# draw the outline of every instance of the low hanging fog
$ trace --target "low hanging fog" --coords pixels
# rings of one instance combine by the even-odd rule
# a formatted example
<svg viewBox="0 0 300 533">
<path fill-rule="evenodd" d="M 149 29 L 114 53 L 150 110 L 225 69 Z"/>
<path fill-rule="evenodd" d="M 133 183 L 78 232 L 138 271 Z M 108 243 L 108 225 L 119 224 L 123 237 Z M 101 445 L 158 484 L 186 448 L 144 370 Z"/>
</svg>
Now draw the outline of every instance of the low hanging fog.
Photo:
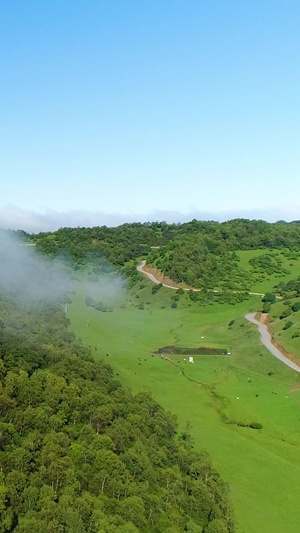
<svg viewBox="0 0 300 533">
<path fill-rule="evenodd" d="M 28 245 L 20 240 L 12 233 L 0 229 L 0 292 L 21 303 L 32 305 L 36 303 L 53 303 L 59 301 L 63 302 L 67 300 L 67 294 L 74 290 L 76 285 L 70 270 L 60 260 L 53 260 L 45 256 L 41 256 L 32 245 Z M 112 273 L 112 276 L 99 275 L 93 282 L 85 281 L 80 282 L 80 292 L 97 300 L 112 305 L 118 300 L 122 293 L 124 286 L 124 282 L 120 276 Z"/>
<path fill-rule="evenodd" d="M 44 257 L 41 257 L 36 251 L 34 246 L 28 246 L 12 234 L 2 230 L 0 233 L 0 292 L 7 294 L 12 298 L 31 304 L 44 301 L 51 302 L 61 300 L 70 288 L 71 277 L 63 266 Z"/>
</svg>

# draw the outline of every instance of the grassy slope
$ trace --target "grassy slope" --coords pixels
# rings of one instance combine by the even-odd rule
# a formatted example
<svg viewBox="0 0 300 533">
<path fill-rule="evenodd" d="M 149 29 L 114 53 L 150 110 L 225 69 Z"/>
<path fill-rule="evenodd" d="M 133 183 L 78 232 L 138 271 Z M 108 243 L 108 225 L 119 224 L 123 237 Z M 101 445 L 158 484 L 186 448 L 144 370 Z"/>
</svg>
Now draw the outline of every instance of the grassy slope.
<svg viewBox="0 0 300 533">
<path fill-rule="evenodd" d="M 182 296 L 177 309 L 170 309 L 170 291 L 162 288 L 156 296 L 151 296 L 150 282 L 143 282 L 138 300 L 133 294 L 125 309 L 117 309 L 112 313 L 101 313 L 85 306 L 83 296 L 78 293 L 68 311 L 72 329 L 91 347 L 95 357 L 103 357 L 111 364 L 123 383 L 135 390 L 150 390 L 156 399 L 166 408 L 177 414 L 181 428 L 188 419 L 192 424 L 192 434 L 197 448 L 207 448 L 223 477 L 229 482 L 236 511 L 239 532 L 298 532 L 300 525 L 300 510 L 298 505 L 300 494 L 299 480 L 300 472 L 300 435 L 299 414 L 300 394 L 288 392 L 299 384 L 299 375 L 286 367 L 261 347 L 255 327 L 245 322 L 242 315 L 251 308 L 257 310 L 260 300 L 255 298 L 234 306 L 216 304 L 203 308 L 195 304 L 189 307 L 187 295 Z M 167 344 L 194 346 L 201 344 L 228 346 L 233 357 L 197 356 L 194 365 L 185 364 L 182 356 L 173 357 L 175 366 L 151 354 L 152 350 Z M 224 423 L 227 418 L 246 422 L 256 421 L 263 424 L 263 429 L 259 431 Z M 132 306 L 142 302 L 150 301 L 143 312 Z M 230 330 L 228 321 L 239 316 Z M 189 381 L 181 372 L 183 368 L 187 376 L 198 382 Z"/>
<path fill-rule="evenodd" d="M 285 276 L 277 275 L 265 276 L 265 279 L 255 284 L 251 289 L 253 291 L 262 292 L 273 291 L 273 287 L 280 282 L 285 282 L 297 278 L 300 274 L 300 261 L 299 252 L 290 252 L 290 257 L 286 257 L 281 250 L 275 250 L 271 252 L 267 250 L 253 250 L 249 251 L 239 251 L 238 255 L 240 259 L 240 266 L 245 270 L 250 271 L 251 266 L 248 259 L 267 253 L 279 253 L 283 268 L 287 269 L 291 272 Z M 272 306 L 270 314 L 272 322 L 272 327 L 274 332 L 274 336 L 277 341 L 281 342 L 288 352 L 300 355 L 300 337 L 293 337 L 296 331 L 300 333 L 300 312 L 293 313 L 284 320 L 280 320 L 279 317 L 286 307 L 282 302 L 278 301 L 275 305 Z M 287 321 L 293 321 L 293 326 L 286 330 L 282 330 Z M 292 300 L 291 304 L 295 302 L 297 300 Z"/>
<path fill-rule="evenodd" d="M 300 312 L 293 313 L 285 319 L 280 320 L 279 318 L 282 312 L 286 310 L 287 306 L 282 303 L 283 302 L 279 302 L 274 305 L 272 305 L 270 313 L 271 318 L 272 322 L 272 326 L 276 340 L 280 342 L 290 353 L 297 354 L 300 359 L 300 337 L 292 337 L 296 333 L 300 335 Z M 292 327 L 286 330 L 283 329 L 285 325 L 288 321 L 292 321 L 293 325 Z M 297 300 L 291 300 L 292 303 Z"/>
<path fill-rule="evenodd" d="M 286 282 L 297 277 L 300 272 L 300 259 L 299 252 L 290 253 L 292 258 L 285 257 L 283 250 L 278 250 L 261 249 L 257 250 L 249 250 L 236 252 L 240 260 L 239 266 L 248 271 L 252 268 L 249 263 L 249 259 L 266 254 L 274 255 L 279 254 L 279 257 L 282 262 L 282 267 L 290 272 L 289 274 L 279 275 L 264 275 L 264 279 L 255 283 L 251 286 L 250 290 L 254 292 L 264 293 L 273 290 L 273 287 L 280 282 Z"/>
</svg>

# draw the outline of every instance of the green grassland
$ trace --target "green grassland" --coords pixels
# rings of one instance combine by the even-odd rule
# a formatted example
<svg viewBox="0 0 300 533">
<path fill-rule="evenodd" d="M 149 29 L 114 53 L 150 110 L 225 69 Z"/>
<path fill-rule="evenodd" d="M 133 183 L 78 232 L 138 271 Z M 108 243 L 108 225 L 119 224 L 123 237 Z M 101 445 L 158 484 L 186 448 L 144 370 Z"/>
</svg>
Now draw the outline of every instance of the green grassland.
<svg viewBox="0 0 300 533">
<path fill-rule="evenodd" d="M 141 278 L 129 292 L 121 292 L 112 304 L 113 312 L 101 312 L 85 305 L 86 285 L 79 283 L 68 310 L 72 330 L 88 345 L 96 358 L 103 358 L 109 362 L 123 384 L 131 387 L 134 391 L 149 390 L 157 401 L 177 415 L 180 428 L 184 428 L 188 419 L 191 424 L 191 432 L 196 449 L 207 449 L 224 479 L 229 483 L 237 519 L 239 533 L 278 532 L 294 533 L 300 531 L 300 509 L 298 504 L 300 496 L 300 392 L 290 392 L 300 387 L 300 376 L 277 360 L 260 344 L 256 328 L 244 319 L 244 313 L 261 308 L 261 301 L 258 296 L 234 305 L 216 303 L 204 306 L 190 300 L 187 294 L 181 295 L 176 309 L 171 308 L 175 291 L 162 288 L 154 296 L 151 292 L 152 283 Z M 188 363 L 182 355 L 171 356 L 169 361 L 151 353 L 159 348 L 171 344 L 189 347 L 202 346 L 227 348 L 231 356 L 194 356 L 194 364 Z M 253 289 L 263 293 L 279 279 L 274 277 L 258 283 Z M 242 267 L 246 268 L 250 257 L 254 256 L 253 252 L 239 252 Z M 260 430 L 242 427 L 256 421 L 263 426 Z M 97 292 L 97 284 L 89 283 L 89 290 Z M 290 263 L 295 260 L 282 258 Z"/>
<path fill-rule="evenodd" d="M 296 251 L 292 251 L 284 249 L 271 250 L 269 249 L 258 249 L 256 250 L 237 251 L 236 253 L 239 259 L 239 265 L 243 270 L 253 274 L 253 281 L 248 289 L 254 292 L 264 293 L 272 290 L 275 285 L 282 281 L 285 282 L 298 276 L 300 272 L 300 253 Z M 277 264 L 278 268 L 278 273 L 269 273 L 263 268 L 259 269 L 255 272 L 253 272 L 253 266 L 248 261 L 254 258 L 267 255 L 272 258 L 272 263 Z"/>
</svg>

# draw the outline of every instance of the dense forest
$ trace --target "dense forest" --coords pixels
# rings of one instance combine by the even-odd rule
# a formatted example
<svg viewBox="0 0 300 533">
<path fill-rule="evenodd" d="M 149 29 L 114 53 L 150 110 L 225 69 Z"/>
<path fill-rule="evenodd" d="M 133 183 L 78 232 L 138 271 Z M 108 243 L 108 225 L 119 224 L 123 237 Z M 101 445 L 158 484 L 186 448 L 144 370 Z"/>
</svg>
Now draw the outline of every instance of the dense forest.
<svg viewBox="0 0 300 533">
<path fill-rule="evenodd" d="M 224 223 L 200 221 L 195 220 L 182 224 L 169 224 L 162 222 L 124 224 L 118 227 L 62 228 L 56 231 L 28 236 L 43 252 L 53 256 L 67 256 L 74 264 L 79 264 L 86 260 L 95 257 L 104 257 L 111 263 L 115 265 L 122 265 L 126 262 L 150 251 L 153 246 L 158 250 L 166 246 L 170 249 L 184 244 L 187 239 L 190 245 L 193 241 L 195 249 L 204 243 L 209 253 L 220 254 L 226 251 L 241 250 L 259 248 L 275 248 L 282 247 L 300 250 L 300 226 L 298 222 L 287 223 L 283 222 L 272 223 L 256 220 L 236 219 Z"/>
<path fill-rule="evenodd" d="M 105 226 L 88 228 L 64 228 L 52 233 L 41 233 L 30 237 L 31 242 L 35 243 L 38 249 L 44 253 L 53 257 L 59 257 L 71 262 L 73 266 L 77 267 L 89 262 L 93 262 L 99 265 L 99 260 L 103 269 L 109 268 L 108 262 L 115 266 L 121 266 L 132 259 L 149 252 L 152 246 L 161 244 L 167 242 L 167 234 L 164 223 L 160 224 L 145 224 L 137 223 L 135 224 L 125 224 L 116 228 L 110 228 Z"/>
<path fill-rule="evenodd" d="M 165 411 L 146 393 L 133 394 L 114 378 L 111 368 L 103 362 L 95 362 L 88 351 L 68 330 L 68 320 L 59 306 L 21 306 L 2 294 L 0 307 L 0 532 L 31 533 L 111 533 L 158 532 L 222 533 L 234 531 L 233 520 L 227 489 L 206 454 L 193 451 L 189 430 L 177 435 L 175 418 Z"/>
<path fill-rule="evenodd" d="M 240 268 L 236 251 L 264 248 L 274 249 L 300 250 L 300 226 L 298 222 L 287 223 L 283 222 L 269 223 L 258 220 L 237 219 L 223 223 L 199 221 L 195 220 L 184 224 L 168 224 L 164 222 L 127 224 L 114 228 L 103 227 L 85 228 L 64 228 L 52 233 L 44 233 L 28 236 L 31 242 L 36 244 L 37 249 L 50 256 L 63 258 L 71 263 L 75 269 L 87 263 L 93 263 L 96 274 L 110 270 L 112 266 L 119 268 L 138 257 L 146 257 L 148 262 L 177 282 L 184 282 L 193 287 L 212 288 L 216 287 L 234 290 L 247 291 L 254 278 Z M 253 264 L 253 272 L 260 265 Z"/>
<path fill-rule="evenodd" d="M 149 261 L 168 276 L 178 282 L 185 282 L 194 287 L 213 288 L 217 287 L 235 290 L 248 290 L 255 276 L 241 269 L 236 251 L 264 248 L 283 248 L 293 250 L 300 250 L 300 226 L 297 222 L 288 224 L 280 222 L 273 224 L 261 221 L 251 221 L 240 219 L 219 224 L 212 222 L 203 222 L 193 221 L 182 226 L 171 241 L 165 246 L 158 249 L 152 249 L 149 256 Z M 260 266 L 253 264 L 253 274 L 256 266 Z"/>
</svg>

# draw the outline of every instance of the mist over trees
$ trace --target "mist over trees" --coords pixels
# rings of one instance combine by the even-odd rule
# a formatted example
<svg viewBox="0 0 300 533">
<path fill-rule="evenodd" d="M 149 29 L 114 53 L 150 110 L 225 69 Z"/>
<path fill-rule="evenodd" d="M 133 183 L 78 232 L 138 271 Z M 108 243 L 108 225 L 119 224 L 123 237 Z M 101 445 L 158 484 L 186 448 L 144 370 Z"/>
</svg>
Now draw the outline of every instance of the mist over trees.
<svg viewBox="0 0 300 533">
<path fill-rule="evenodd" d="M 145 224 L 125 224 L 117 228 L 62 228 L 56 232 L 31 235 L 19 232 L 23 244 L 34 244 L 34 253 L 4 237 L 1 242 L 3 259 L 0 272 L 0 532 L 33 533 L 117 533 L 154 532 L 225 533 L 234 531 L 234 522 L 228 490 L 206 454 L 194 452 L 189 430 L 178 436 L 176 419 L 166 412 L 146 393 L 133 394 L 116 380 L 110 367 L 102 361 L 96 363 L 88 350 L 68 331 L 68 321 L 57 301 L 65 297 L 66 287 L 64 275 L 60 278 L 53 259 L 63 260 L 75 270 L 88 266 L 92 277 L 110 273 L 115 266 L 126 275 L 139 277 L 133 262 L 141 256 L 174 279 L 196 286 L 212 286 L 224 279 L 228 288 L 246 287 L 249 281 L 240 271 L 237 251 L 258 248 L 300 250 L 300 225 L 296 223 L 269 224 L 262 221 L 236 220 L 224 223 L 192 221 L 186 224 L 149 223 Z M 298 312 L 299 280 L 278 285 L 278 292 L 293 298 L 290 312 Z M 267 268 L 273 272 L 281 268 L 277 261 L 269 260 L 265 251 L 253 263 L 253 269 Z M 190 292 L 190 299 L 199 298 L 202 294 Z M 59 278 L 63 283 L 52 285 Z"/>
<path fill-rule="evenodd" d="M 71 282 L 71 276 L 61 263 L 52 261 L 46 256 L 42 256 L 35 251 L 35 247 L 27 246 L 28 241 L 28 237 L 25 233 L 19 232 L 13 232 L 0 230 L 0 294 L 9 294 L 11 298 L 17 299 L 24 304 L 31 305 L 37 302 L 55 302 L 66 297 L 66 293 L 70 290 Z"/>
<path fill-rule="evenodd" d="M 220 478 L 206 453 L 195 453 L 189 431 L 177 436 L 177 425 L 174 416 L 164 411 L 148 393 L 133 394 L 114 378 L 111 367 L 103 362 L 95 362 L 88 349 L 83 346 L 68 329 L 69 322 L 59 302 L 65 301 L 68 284 L 56 263 L 40 256 L 39 251 L 16 243 L 10 234 L 4 234 L 0 244 L 4 255 L 0 272 L 0 532 L 33 533 L 90 533 L 181 532 L 230 532 L 234 530 L 233 516 L 227 487 Z M 107 265 L 106 258 L 100 265 Z M 101 345 L 97 352 L 101 356 Z"/>
</svg>

